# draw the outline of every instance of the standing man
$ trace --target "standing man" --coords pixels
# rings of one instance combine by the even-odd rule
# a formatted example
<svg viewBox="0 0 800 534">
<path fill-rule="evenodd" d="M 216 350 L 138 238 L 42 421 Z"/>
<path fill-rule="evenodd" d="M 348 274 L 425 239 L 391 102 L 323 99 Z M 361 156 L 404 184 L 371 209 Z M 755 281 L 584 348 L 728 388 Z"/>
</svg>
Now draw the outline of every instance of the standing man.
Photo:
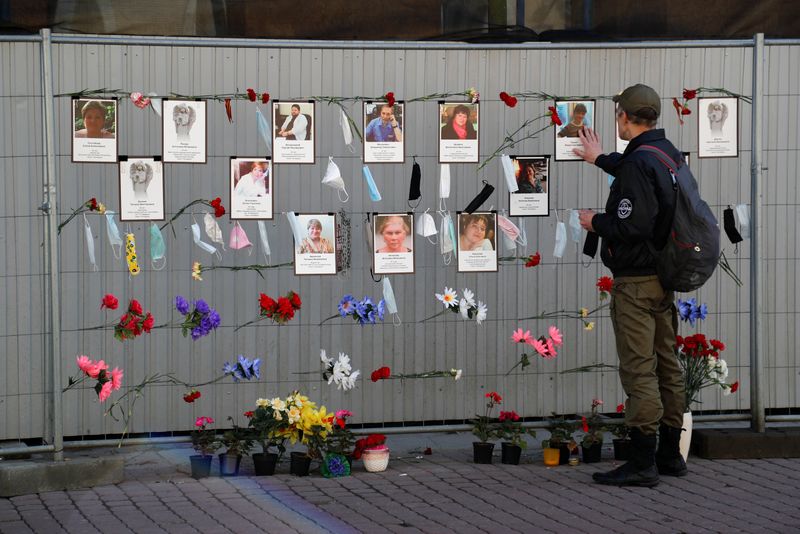
<svg viewBox="0 0 800 534">
<path fill-rule="evenodd" d="M 308 121 L 304 115 L 300 113 L 300 108 L 299 104 L 292 104 L 291 109 L 290 116 L 287 116 L 278 133 L 278 135 L 287 139 L 288 140 L 306 140 Z"/>
<path fill-rule="evenodd" d="M 624 486 L 656 486 L 659 475 L 684 476 L 688 471 L 679 450 L 685 400 L 683 376 L 674 352 L 677 318 L 673 292 L 664 290 L 656 274 L 656 260 L 651 251 L 664 247 L 671 225 L 675 199 L 670 171 L 652 152 L 636 149 L 645 144 L 655 147 L 678 164 L 683 154 L 665 137 L 664 130 L 655 128 L 661 109 L 660 97 L 652 88 L 638 83 L 614 97 L 618 130 L 621 138 L 630 141 L 624 153 L 602 154 L 600 138 L 589 128 L 578 132 L 584 148 L 574 150 L 576 154 L 614 177 L 604 214 L 581 209 L 580 222 L 582 227 L 602 237 L 601 259 L 614 275 L 611 305 L 611 316 L 619 359 L 619 375 L 627 396 L 625 424 L 631 428 L 632 451 L 630 461 L 610 472 L 593 474 L 593 479 L 602 484 Z M 657 431 L 661 438 L 656 451 Z"/>
<path fill-rule="evenodd" d="M 380 116 L 370 121 L 365 130 L 365 138 L 367 142 L 398 142 L 402 141 L 402 133 L 394 114 L 394 106 L 385 103 L 381 107 L 380 112 Z"/>
</svg>

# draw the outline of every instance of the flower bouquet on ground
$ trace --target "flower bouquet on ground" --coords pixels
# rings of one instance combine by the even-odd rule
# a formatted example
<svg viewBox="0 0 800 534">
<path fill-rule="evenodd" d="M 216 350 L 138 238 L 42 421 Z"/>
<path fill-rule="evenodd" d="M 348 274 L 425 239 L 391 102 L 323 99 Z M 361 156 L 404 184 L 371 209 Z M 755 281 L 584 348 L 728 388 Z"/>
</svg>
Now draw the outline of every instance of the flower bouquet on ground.
<svg viewBox="0 0 800 534">
<path fill-rule="evenodd" d="M 519 464 L 521 453 L 527 446 L 527 442 L 524 438 L 524 436 L 536 437 L 536 433 L 534 429 L 524 429 L 522 425 L 520 416 L 514 411 L 500 411 L 499 416 L 499 424 L 496 429 L 496 437 L 503 440 L 501 444 L 502 448 L 501 462 L 505 464 L 511 464 L 515 465 Z"/>
<path fill-rule="evenodd" d="M 352 465 L 352 455 L 356 440 L 352 432 L 347 426 L 347 418 L 352 416 L 351 412 L 347 410 L 340 410 L 335 413 L 334 423 L 332 427 L 332 431 L 328 434 L 326 446 L 326 453 L 321 467 L 321 471 L 324 476 L 328 478 L 346 476 L 350 474 Z"/>
<path fill-rule="evenodd" d="M 194 301 L 194 308 L 192 308 L 187 300 L 179 294 L 175 299 L 176 310 L 184 316 L 184 320 L 181 324 L 182 333 L 185 338 L 191 333 L 191 339 L 196 340 L 209 334 L 221 324 L 221 320 L 220 316 L 215 309 L 211 308 L 205 300 L 201 299 Z"/>
<path fill-rule="evenodd" d="M 604 433 L 606 429 L 601 416 L 598 412 L 598 407 L 603 405 L 603 401 L 599 399 L 592 399 L 590 417 L 582 416 L 580 424 L 583 434 L 581 439 L 581 443 L 584 463 L 600 462 Z"/>
<path fill-rule="evenodd" d="M 214 423 L 214 419 L 210 417 L 200 416 L 195 420 L 195 428 L 191 434 L 192 445 L 194 449 L 198 454 L 190 457 L 193 478 L 203 478 L 209 476 L 212 459 L 212 455 L 221 445 L 217 439 L 214 431 L 206 427 Z"/>
<path fill-rule="evenodd" d="M 371 434 L 356 441 L 355 448 L 353 454 L 353 459 L 363 459 L 366 470 L 370 472 L 380 472 L 385 471 L 388 465 L 390 455 L 390 451 L 386 443 L 386 436 L 382 434 Z"/>
<path fill-rule="evenodd" d="M 495 444 L 488 441 L 496 436 L 498 424 L 491 416 L 492 411 L 496 405 L 500 405 L 502 401 L 502 397 L 494 391 L 484 394 L 487 400 L 483 415 L 477 414 L 475 419 L 472 422 L 473 426 L 472 433 L 477 437 L 479 441 L 473 443 L 473 459 L 474 463 L 488 464 L 492 462 L 492 454 Z"/>
<path fill-rule="evenodd" d="M 719 353 L 725 350 L 724 343 L 716 339 L 708 340 L 705 335 L 699 333 L 688 337 L 676 336 L 676 355 L 684 374 L 685 386 L 685 408 L 688 412 L 692 403 L 699 402 L 699 394 L 702 389 L 713 386 L 721 388 L 724 395 L 728 395 L 737 391 L 739 386 L 739 381 L 730 384 L 725 382 L 728 375 L 728 367 L 725 360 L 719 358 Z"/>
<path fill-rule="evenodd" d="M 566 464 L 569 460 L 570 453 L 577 445 L 573 438 L 573 434 L 575 427 L 574 422 L 566 420 L 564 416 L 558 416 L 554 413 L 548 422 L 548 429 L 550 433 L 550 437 L 542 441 L 542 447 L 544 450 L 544 463 L 549 466 Z"/>
</svg>

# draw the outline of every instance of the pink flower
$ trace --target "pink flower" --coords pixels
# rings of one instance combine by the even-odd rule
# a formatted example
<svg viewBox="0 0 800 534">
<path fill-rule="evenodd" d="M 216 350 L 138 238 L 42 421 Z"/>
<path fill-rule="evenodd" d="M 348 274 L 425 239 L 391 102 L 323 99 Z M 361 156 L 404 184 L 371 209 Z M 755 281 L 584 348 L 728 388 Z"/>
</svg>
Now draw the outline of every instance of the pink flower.
<svg viewBox="0 0 800 534">
<path fill-rule="evenodd" d="M 538 339 L 532 339 L 529 343 L 537 352 L 541 356 L 547 358 L 547 348 L 544 343 Z"/>
<path fill-rule="evenodd" d="M 553 324 L 549 329 L 548 333 L 553 342 L 557 346 L 561 346 L 563 341 L 562 335 L 558 328 Z"/>
<path fill-rule="evenodd" d="M 114 390 L 120 389 L 122 383 L 123 373 L 120 369 L 115 367 L 111 372 L 111 383 Z"/>
<path fill-rule="evenodd" d="M 557 352 L 554 344 L 552 339 L 548 338 L 546 341 L 547 349 L 547 355 L 544 357 L 547 359 L 552 359 L 556 357 L 557 356 Z"/>
<path fill-rule="evenodd" d="M 112 391 L 112 384 L 109 380 L 102 385 L 101 389 L 98 394 L 100 402 L 104 402 L 110 395 Z"/>
<path fill-rule="evenodd" d="M 102 370 L 106 370 L 107 366 L 103 360 L 96 362 L 92 361 L 88 356 L 82 355 L 77 358 L 77 364 L 80 370 L 91 378 L 96 379 Z"/>
<path fill-rule="evenodd" d="M 600 399 L 593 399 L 592 402 L 592 408 L 603 405 L 603 401 Z"/>
<path fill-rule="evenodd" d="M 199 428 L 201 428 L 208 424 L 212 424 L 214 423 L 214 419 L 210 417 L 205 416 L 201 416 L 196 419 L 195 426 Z"/>
<path fill-rule="evenodd" d="M 150 105 L 150 99 L 146 97 L 140 92 L 133 92 L 130 94 L 130 98 L 134 105 L 141 109 L 143 109 Z"/>
<path fill-rule="evenodd" d="M 532 338 L 529 329 L 523 333 L 522 328 L 520 328 L 513 332 L 512 336 L 512 340 L 517 343 L 526 343 L 530 344 Z"/>
<path fill-rule="evenodd" d="M 338 418 L 343 419 L 349 417 L 353 415 L 350 411 L 346 410 L 340 410 L 336 412 L 335 413 L 335 417 Z"/>
</svg>

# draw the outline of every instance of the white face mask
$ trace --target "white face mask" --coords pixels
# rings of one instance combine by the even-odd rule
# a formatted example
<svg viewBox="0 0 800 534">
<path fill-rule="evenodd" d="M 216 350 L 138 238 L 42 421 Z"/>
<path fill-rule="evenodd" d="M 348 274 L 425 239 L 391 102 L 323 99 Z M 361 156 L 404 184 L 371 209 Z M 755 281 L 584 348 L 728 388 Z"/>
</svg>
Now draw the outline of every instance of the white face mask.
<svg viewBox="0 0 800 534">
<path fill-rule="evenodd" d="M 500 158 L 502 166 L 505 179 L 510 193 L 514 193 L 518 191 L 519 187 L 514 173 L 513 164 L 510 157 L 502 154 Z"/>
<path fill-rule="evenodd" d="M 567 242 L 566 227 L 564 223 L 559 221 L 556 226 L 555 243 L 553 255 L 557 258 L 562 258 L 566 248 Z"/>
<path fill-rule="evenodd" d="M 580 243 L 581 239 L 582 228 L 580 225 L 579 213 L 578 210 L 569 210 L 570 212 L 569 221 L 570 235 L 572 242 Z"/>
<path fill-rule="evenodd" d="M 151 107 L 156 114 L 160 117 L 162 116 L 162 98 L 154 98 L 157 93 L 149 92 L 150 99 L 150 103 Z"/>
<path fill-rule="evenodd" d="M 454 244 L 455 242 L 455 234 L 451 216 L 449 212 L 440 212 L 440 218 L 441 216 L 439 239 L 440 247 L 440 251 L 443 257 L 443 261 L 445 265 L 449 265 L 455 250 Z"/>
<path fill-rule="evenodd" d="M 295 246 L 299 248 L 302 243 L 303 237 L 303 233 L 296 215 L 293 211 L 291 212 L 287 212 L 286 215 L 288 221 L 295 240 Z"/>
<path fill-rule="evenodd" d="M 340 116 L 339 121 L 342 131 L 344 142 L 353 153 L 354 149 L 352 145 L 353 139 L 352 131 L 350 126 L 349 121 L 344 109 L 340 108 Z"/>
<path fill-rule="evenodd" d="M 346 191 L 345 186 L 339 167 L 334 161 L 332 157 L 329 157 L 329 161 L 325 175 L 322 180 L 321 183 L 337 190 L 337 193 L 341 202 L 345 203 L 349 200 L 349 196 Z"/>
<path fill-rule="evenodd" d="M 94 239 L 91 228 L 84 213 L 85 234 L 87 245 L 87 251 L 89 258 L 90 263 L 94 271 L 98 271 L 99 269 L 96 263 L 94 243 Z"/>
<path fill-rule="evenodd" d="M 258 131 L 267 149 L 267 151 L 271 151 L 271 144 L 272 140 L 271 133 L 271 129 L 269 123 L 262 113 L 258 107 L 256 107 L 256 118 Z"/>
<path fill-rule="evenodd" d="M 201 238 L 200 228 L 197 223 L 193 223 L 191 227 L 193 240 L 196 245 L 203 250 L 210 254 L 217 254 L 220 258 L 221 256 L 216 249 L 216 248 L 209 244 L 202 241 Z"/>
<path fill-rule="evenodd" d="M 270 263 L 270 258 L 271 254 L 265 222 L 262 219 L 257 222 L 262 247 L 262 251 L 267 265 L 271 264 Z"/>
<path fill-rule="evenodd" d="M 738 220 L 739 226 L 739 232 L 743 239 L 746 239 L 750 237 L 749 218 L 749 210 L 747 204 L 740 204 L 735 206 L 734 212 Z"/>
<path fill-rule="evenodd" d="M 439 189 L 439 211 L 447 211 L 445 199 L 449 198 L 450 194 L 450 168 L 449 164 L 440 164 Z"/>
<path fill-rule="evenodd" d="M 207 212 L 204 216 L 204 220 L 205 232 L 211 241 L 220 245 L 224 249 L 224 241 L 221 229 L 218 224 L 215 218 L 211 213 Z"/>
<path fill-rule="evenodd" d="M 431 236 L 435 236 L 437 233 L 436 224 L 431 214 L 427 211 L 419 215 L 417 226 L 417 234 L 427 238 L 430 243 L 435 244 L 438 242 L 434 239 L 430 239 Z"/>
<path fill-rule="evenodd" d="M 114 211 L 106 210 L 107 232 L 108 239 L 114 255 L 116 259 L 120 259 L 122 252 L 122 239 L 118 228 L 114 219 Z"/>
</svg>

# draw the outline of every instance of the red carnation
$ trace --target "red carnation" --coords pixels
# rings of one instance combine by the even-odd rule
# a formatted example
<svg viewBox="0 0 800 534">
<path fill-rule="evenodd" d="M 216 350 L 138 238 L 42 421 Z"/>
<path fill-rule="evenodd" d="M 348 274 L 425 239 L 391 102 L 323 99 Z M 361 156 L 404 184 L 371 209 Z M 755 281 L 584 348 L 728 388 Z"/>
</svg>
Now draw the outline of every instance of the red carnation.
<svg viewBox="0 0 800 534">
<path fill-rule="evenodd" d="M 301 307 L 302 303 L 301 299 L 297 293 L 292 292 L 291 294 L 290 301 L 293 308 L 299 310 Z"/>
<path fill-rule="evenodd" d="M 739 388 L 739 381 L 737 381 L 730 385 L 730 391 L 731 393 L 735 393 Z"/>
<path fill-rule="evenodd" d="M 196 390 L 192 390 L 191 392 L 183 396 L 184 401 L 188 403 L 192 403 L 196 401 L 197 399 L 201 397 L 201 393 L 200 392 Z"/>
<path fill-rule="evenodd" d="M 88 201 L 90 211 L 98 211 L 98 203 L 95 197 L 93 197 Z"/>
<path fill-rule="evenodd" d="M 144 332 L 151 333 L 150 332 L 154 325 L 154 318 L 150 312 L 148 312 L 143 322 L 142 323 L 142 327 L 144 331 Z"/>
<path fill-rule="evenodd" d="M 255 102 L 257 97 L 256 93 L 252 88 L 248 88 L 247 91 L 248 98 L 251 102 Z"/>
<path fill-rule="evenodd" d="M 336 418 L 336 423 L 341 429 L 345 429 L 346 425 L 346 423 L 345 419 L 341 418 Z"/>
<path fill-rule="evenodd" d="M 681 111 L 681 115 L 687 115 L 691 114 L 691 110 L 687 107 L 683 107 Z"/>
<path fill-rule="evenodd" d="M 511 108 L 515 107 L 518 101 L 516 97 L 512 96 L 505 92 L 501 92 L 499 96 L 502 101 L 509 107 Z"/>
<path fill-rule="evenodd" d="M 129 312 L 133 313 L 137 315 L 142 315 L 143 311 L 141 305 L 136 299 L 132 299 L 130 302 L 129 307 Z"/>
<path fill-rule="evenodd" d="M 557 111 L 556 107 L 552 106 L 551 106 L 547 109 L 550 111 L 552 124 L 556 125 L 561 126 L 563 123 Z"/>
<path fill-rule="evenodd" d="M 252 418 L 254 416 L 254 412 L 252 411 L 247 411 L 243 413 L 244 416 L 248 418 Z"/>
<path fill-rule="evenodd" d="M 387 379 L 391 377 L 391 371 L 389 367 L 385 366 L 380 369 L 381 371 L 381 378 L 383 379 Z"/>
<path fill-rule="evenodd" d="M 485 397 L 490 399 L 490 402 L 498 404 L 500 404 L 502 400 L 501 396 L 495 392 L 492 392 L 485 394 Z"/>
<path fill-rule="evenodd" d="M 221 199 L 218 197 L 210 201 L 210 205 L 215 211 L 215 217 L 218 218 L 226 213 L 224 206 L 222 206 Z"/>
<path fill-rule="evenodd" d="M 682 118 L 684 106 L 681 105 L 677 99 L 678 98 L 673 98 L 673 105 L 675 109 L 678 116 L 679 123 L 683 126 L 684 122 Z"/>
<path fill-rule="evenodd" d="M 538 251 L 534 254 L 529 256 L 527 261 L 525 265 L 526 268 L 534 267 L 539 265 L 541 260 L 541 257 Z"/>
<path fill-rule="evenodd" d="M 274 311 L 276 303 L 272 298 L 262 292 L 260 295 L 260 305 L 262 312 L 268 315 Z"/>
<path fill-rule="evenodd" d="M 376 370 L 371 373 L 371 381 L 376 382 L 382 379 L 387 379 L 391 377 L 391 372 L 390 367 L 384 366 Z"/>
<path fill-rule="evenodd" d="M 584 432 L 589 432 L 589 428 L 587 420 L 588 419 L 584 416 L 582 416 L 582 421 L 581 419 L 583 433 Z"/>
<path fill-rule="evenodd" d="M 724 351 L 725 347 L 724 343 L 720 341 L 715 339 L 710 339 L 710 343 L 713 348 L 718 351 Z"/>
<path fill-rule="evenodd" d="M 623 413 L 625 409 L 625 407 L 624 403 L 622 403 L 618 405 L 616 409 L 617 413 Z"/>
<path fill-rule="evenodd" d="M 596 285 L 599 291 L 609 293 L 613 286 L 613 279 L 608 276 L 602 276 L 597 281 Z"/>
<path fill-rule="evenodd" d="M 118 299 L 112 294 L 107 294 L 103 297 L 101 305 L 101 309 L 105 307 L 111 310 L 116 310 L 118 307 Z"/>
<path fill-rule="evenodd" d="M 267 104 L 270 98 L 270 96 L 267 92 L 263 92 L 261 96 L 261 100 L 262 104 Z"/>
<path fill-rule="evenodd" d="M 688 89 L 684 89 L 683 92 L 683 97 L 686 101 L 694 99 L 697 95 L 697 90 L 695 89 L 692 90 Z"/>
<path fill-rule="evenodd" d="M 277 310 L 279 314 L 286 318 L 290 318 L 294 316 L 294 309 L 289 299 L 285 297 L 279 297 L 277 304 Z"/>
<path fill-rule="evenodd" d="M 393 92 L 387 92 L 385 96 L 386 101 L 389 106 L 394 106 L 395 102 L 395 97 Z"/>
</svg>

